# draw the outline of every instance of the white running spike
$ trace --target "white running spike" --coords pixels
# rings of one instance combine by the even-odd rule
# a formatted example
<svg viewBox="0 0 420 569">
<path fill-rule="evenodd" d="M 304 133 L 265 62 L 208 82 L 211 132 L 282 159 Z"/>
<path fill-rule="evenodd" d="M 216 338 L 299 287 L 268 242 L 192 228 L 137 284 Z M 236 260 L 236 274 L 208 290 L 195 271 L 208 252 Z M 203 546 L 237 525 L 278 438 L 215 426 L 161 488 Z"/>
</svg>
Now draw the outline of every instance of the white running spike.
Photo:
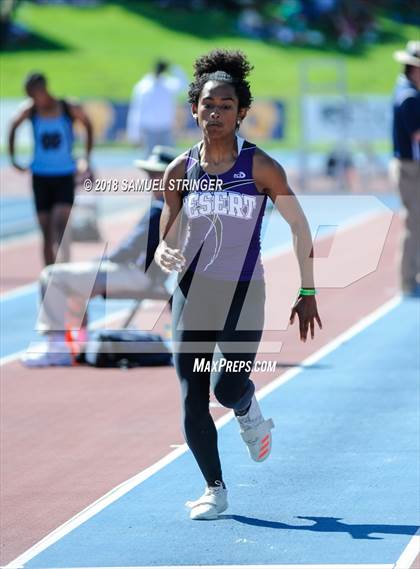
<svg viewBox="0 0 420 569">
<path fill-rule="evenodd" d="M 247 446 L 251 458 L 257 462 L 261 462 L 267 459 L 271 451 L 272 440 L 271 431 L 274 427 L 274 423 L 272 419 L 265 420 L 262 415 L 258 402 L 254 394 L 248 412 L 244 415 L 236 417 L 240 426 L 240 433 L 242 438 Z"/>
<path fill-rule="evenodd" d="M 190 510 L 190 518 L 193 520 L 212 520 L 217 519 L 219 514 L 223 512 L 228 508 L 227 495 L 227 489 L 223 487 L 222 483 L 216 481 L 216 486 L 207 486 L 204 493 L 201 497 L 194 501 L 187 501 L 186 505 Z"/>
</svg>

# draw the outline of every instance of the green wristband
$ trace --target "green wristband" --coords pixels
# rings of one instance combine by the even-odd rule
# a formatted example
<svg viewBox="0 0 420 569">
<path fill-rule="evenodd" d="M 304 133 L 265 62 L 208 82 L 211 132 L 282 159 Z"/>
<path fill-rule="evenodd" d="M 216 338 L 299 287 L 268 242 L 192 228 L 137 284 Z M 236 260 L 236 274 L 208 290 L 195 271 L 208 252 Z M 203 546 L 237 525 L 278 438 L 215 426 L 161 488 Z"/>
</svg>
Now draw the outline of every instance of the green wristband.
<svg viewBox="0 0 420 569">
<path fill-rule="evenodd" d="M 317 294 L 317 293 L 316 289 L 312 288 L 300 288 L 299 292 L 299 296 L 313 296 Z"/>
</svg>

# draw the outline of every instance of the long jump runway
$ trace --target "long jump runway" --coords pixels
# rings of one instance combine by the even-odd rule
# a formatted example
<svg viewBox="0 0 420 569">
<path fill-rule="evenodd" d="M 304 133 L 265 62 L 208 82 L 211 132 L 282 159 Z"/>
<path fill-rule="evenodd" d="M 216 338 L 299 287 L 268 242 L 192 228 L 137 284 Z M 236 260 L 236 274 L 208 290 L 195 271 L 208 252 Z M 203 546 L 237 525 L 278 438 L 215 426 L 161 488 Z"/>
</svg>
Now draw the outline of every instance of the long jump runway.
<svg viewBox="0 0 420 569">
<path fill-rule="evenodd" d="M 228 413 L 219 419 L 221 456 L 230 497 L 230 509 L 215 522 L 191 522 L 182 503 L 202 493 L 201 479 L 196 466 L 185 446 L 180 446 L 169 455 L 111 491 L 12 562 L 6 567 L 63 568 L 177 566 L 242 566 L 344 568 L 408 569 L 413 563 L 418 545 L 413 537 L 419 526 L 419 401 L 418 397 L 419 305 L 417 300 L 388 299 L 381 292 L 367 309 L 365 295 L 358 299 L 368 283 L 361 281 L 342 294 L 353 299 L 354 307 L 347 306 L 334 290 L 326 311 L 331 319 L 336 310 L 343 310 L 343 320 L 350 323 L 327 342 L 322 341 L 311 355 L 285 350 L 282 357 L 293 356 L 302 363 L 268 382 L 261 382 L 260 394 L 265 415 L 273 417 L 276 424 L 272 457 L 264 464 L 251 463 L 239 435 L 237 426 Z M 386 266 L 364 280 L 386 279 L 381 290 L 394 287 Z M 166 414 L 157 407 L 152 414 L 154 429 L 165 422 Z M 138 433 L 139 449 L 150 447 L 152 432 Z M 391 251 L 384 254 L 389 262 L 394 257 L 395 239 Z M 63 381 L 66 373 L 80 374 L 81 370 L 63 370 Z M 359 321 L 360 304 L 367 317 Z"/>
<path fill-rule="evenodd" d="M 229 512 L 216 521 L 192 523 L 181 506 L 184 501 L 197 495 L 197 469 L 189 452 L 184 453 L 114 501 L 109 497 L 107 506 L 67 534 L 63 527 L 62 538 L 23 564 L 27 568 L 118 567 L 181 565 L 316 565 L 320 567 L 365 564 L 394 566 L 418 528 L 419 450 L 417 380 L 416 360 L 419 337 L 415 314 L 418 308 L 416 301 L 391 304 L 391 310 L 367 328 L 266 395 L 263 400 L 264 412 L 276 422 L 273 454 L 265 465 L 252 464 L 239 438 L 235 421 L 230 421 L 221 428 L 220 437 L 225 476 L 229 484 L 231 505 Z"/>
</svg>

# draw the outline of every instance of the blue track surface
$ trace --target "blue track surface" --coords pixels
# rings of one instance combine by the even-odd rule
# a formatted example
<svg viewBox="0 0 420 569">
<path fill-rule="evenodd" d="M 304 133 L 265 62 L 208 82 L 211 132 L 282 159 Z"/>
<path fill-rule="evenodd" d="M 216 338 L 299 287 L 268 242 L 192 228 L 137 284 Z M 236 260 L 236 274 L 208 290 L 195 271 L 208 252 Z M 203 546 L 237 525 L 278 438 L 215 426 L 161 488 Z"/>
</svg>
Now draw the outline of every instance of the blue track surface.
<svg viewBox="0 0 420 569">
<path fill-rule="evenodd" d="M 32 232 L 37 228 L 33 200 L 25 197 L 6 197 L 1 198 L 0 221 L 0 238 L 3 239 L 9 237 Z"/>
<path fill-rule="evenodd" d="M 418 382 L 419 334 L 418 326 L 419 302 L 407 300 L 378 321 L 265 398 L 263 404 L 265 414 L 274 418 L 276 424 L 273 453 L 268 462 L 258 465 L 249 460 L 233 420 L 220 430 L 220 438 L 224 475 L 230 491 L 230 510 L 216 522 L 190 522 L 182 503 L 201 494 L 201 477 L 190 453 L 183 455 L 30 561 L 24 567 L 41 568 L 155 565 L 238 564 L 287 564 L 395 563 L 420 523 L 418 507 L 419 467 L 419 402 Z"/>
</svg>

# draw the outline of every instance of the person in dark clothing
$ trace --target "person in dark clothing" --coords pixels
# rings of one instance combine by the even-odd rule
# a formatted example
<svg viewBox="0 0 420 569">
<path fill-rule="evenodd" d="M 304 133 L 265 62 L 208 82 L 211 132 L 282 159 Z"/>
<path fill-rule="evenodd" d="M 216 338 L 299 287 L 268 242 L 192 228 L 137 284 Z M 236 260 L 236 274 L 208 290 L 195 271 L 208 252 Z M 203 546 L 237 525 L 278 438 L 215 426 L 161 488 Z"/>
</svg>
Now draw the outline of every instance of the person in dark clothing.
<svg viewBox="0 0 420 569">
<path fill-rule="evenodd" d="M 393 96 L 393 148 L 395 172 L 397 185 L 405 212 L 405 224 L 400 271 L 402 294 L 420 296 L 420 251 L 419 247 L 420 239 L 420 41 L 409 41 L 405 51 L 396 51 L 393 58 L 404 65 L 404 72 L 398 77 Z"/>
</svg>

